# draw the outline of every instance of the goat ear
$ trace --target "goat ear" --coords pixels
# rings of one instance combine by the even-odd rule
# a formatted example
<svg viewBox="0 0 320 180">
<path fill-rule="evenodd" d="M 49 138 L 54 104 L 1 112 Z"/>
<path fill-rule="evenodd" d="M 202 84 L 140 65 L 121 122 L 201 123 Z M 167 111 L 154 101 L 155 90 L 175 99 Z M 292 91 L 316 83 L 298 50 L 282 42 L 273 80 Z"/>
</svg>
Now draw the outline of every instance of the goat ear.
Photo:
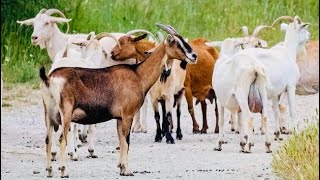
<svg viewBox="0 0 320 180">
<path fill-rule="evenodd" d="M 141 40 L 145 38 L 146 38 L 147 34 L 148 33 L 145 33 L 142 35 L 134 38 L 133 41 L 136 42 Z"/>
<path fill-rule="evenodd" d="M 66 23 L 72 20 L 73 19 L 68 19 L 57 17 L 50 17 L 50 22 L 53 23 Z"/>
<path fill-rule="evenodd" d="M 286 31 L 288 27 L 288 24 L 284 23 L 283 22 L 280 26 L 280 28 L 282 31 Z"/>
<path fill-rule="evenodd" d="M 300 28 L 301 29 L 306 28 L 311 24 L 309 23 L 303 23 Z"/>
<path fill-rule="evenodd" d="M 15 21 L 21 25 L 33 25 L 34 21 L 34 18 L 32 18 L 27 20 L 21 21 Z"/>
</svg>

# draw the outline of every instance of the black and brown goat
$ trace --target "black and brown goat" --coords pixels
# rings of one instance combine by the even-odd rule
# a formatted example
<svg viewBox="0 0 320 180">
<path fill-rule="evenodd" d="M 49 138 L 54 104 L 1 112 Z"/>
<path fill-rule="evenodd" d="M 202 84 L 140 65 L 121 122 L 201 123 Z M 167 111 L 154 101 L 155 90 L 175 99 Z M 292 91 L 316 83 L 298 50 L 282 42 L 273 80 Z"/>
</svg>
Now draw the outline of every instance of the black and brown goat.
<svg viewBox="0 0 320 180">
<path fill-rule="evenodd" d="M 120 168 L 120 175 L 134 175 L 129 170 L 127 161 L 128 155 L 130 136 L 130 130 L 135 113 L 139 110 L 143 103 L 145 97 L 152 85 L 157 81 L 161 74 L 163 67 L 168 59 L 177 59 L 191 63 L 195 63 L 197 58 L 196 54 L 192 49 L 174 29 L 164 25 L 158 24 L 156 25 L 169 33 L 165 41 L 161 43 L 145 61 L 136 65 L 117 65 L 110 67 L 99 69 L 73 68 L 61 68 L 54 70 L 47 78 L 44 68 L 40 69 L 40 76 L 43 81 L 42 93 L 51 95 L 44 101 L 54 101 L 58 106 L 58 110 L 61 116 L 61 121 L 56 123 L 62 124 L 62 137 L 60 143 L 60 168 L 62 177 L 68 177 L 66 165 L 65 150 L 67 142 L 67 136 L 71 121 L 83 124 L 94 124 L 104 122 L 113 119 L 117 119 L 117 128 L 120 145 L 120 155 L 118 167 Z M 52 141 L 49 129 L 47 137 L 47 157 L 50 157 L 50 142 Z M 47 169 L 50 177 L 52 175 L 52 168 L 50 159 L 47 159 Z M 143 38 L 136 37 L 136 41 Z M 47 127 L 54 126 L 47 123 Z M 50 107 L 48 113 L 50 114 Z"/>
</svg>

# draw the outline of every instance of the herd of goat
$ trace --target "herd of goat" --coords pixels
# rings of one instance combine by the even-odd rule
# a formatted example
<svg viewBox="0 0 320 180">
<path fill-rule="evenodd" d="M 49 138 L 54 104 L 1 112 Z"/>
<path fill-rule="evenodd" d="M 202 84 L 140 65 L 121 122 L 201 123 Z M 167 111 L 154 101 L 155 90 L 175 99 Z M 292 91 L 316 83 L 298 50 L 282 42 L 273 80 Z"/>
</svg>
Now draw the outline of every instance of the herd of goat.
<svg viewBox="0 0 320 180">
<path fill-rule="evenodd" d="M 151 100 L 157 127 L 155 141 L 160 143 L 165 136 L 167 144 L 174 143 L 172 110 L 176 108 L 177 121 L 176 134 L 176 139 L 180 141 L 183 137 L 180 126 L 181 100 L 185 95 L 188 106 L 188 110 L 192 119 L 194 133 L 207 133 L 208 126 L 206 113 L 207 109 L 206 99 L 215 104 L 216 123 L 214 132 L 219 134 L 218 141 L 213 148 L 218 151 L 222 151 L 222 144 L 226 143 L 224 136 L 224 108 L 231 112 L 231 130 L 240 133 L 240 147 L 242 152 L 249 153 L 254 143 L 252 139 L 253 131 L 253 113 L 261 113 L 261 133 L 265 135 L 266 153 L 272 152 L 268 128 L 267 103 L 271 99 L 276 126 L 274 132 L 276 140 L 281 139 L 280 135 L 290 132 L 285 122 L 285 111 L 288 104 L 291 119 L 296 119 L 296 93 L 304 95 L 319 92 L 319 68 L 318 41 L 309 42 L 310 34 L 307 29 L 308 23 L 303 22 L 298 16 L 281 16 L 274 21 L 271 26 L 259 25 L 250 36 L 246 25 L 242 28 L 244 37 L 228 38 L 222 41 L 216 41 L 210 42 L 204 38 L 199 38 L 192 40 L 184 39 L 172 26 L 161 24 L 155 24 L 169 35 L 165 36 L 158 31 L 157 37 L 150 32 L 142 29 L 134 30 L 124 33 L 108 33 L 104 32 L 97 35 L 93 32 L 86 34 L 68 34 L 69 26 L 69 21 L 62 12 L 56 9 L 43 9 L 33 18 L 17 22 L 22 25 L 32 25 L 34 29 L 31 38 L 31 43 L 47 49 L 48 54 L 53 63 L 47 76 L 44 68 L 40 68 L 41 86 L 47 132 L 45 139 L 48 177 L 53 177 L 52 162 L 56 160 L 55 134 L 61 125 L 59 168 L 62 177 L 68 177 L 65 149 L 67 145 L 68 154 L 72 160 L 78 160 L 77 149 L 81 144 L 80 140 L 89 144 L 88 150 L 91 157 L 97 157 L 94 151 L 94 142 L 96 131 L 96 124 L 113 119 L 117 119 L 117 127 L 120 156 L 118 166 L 120 170 L 120 175 L 133 175 L 129 168 L 127 159 L 130 139 L 130 132 L 147 132 L 147 104 Z M 273 28 L 281 20 L 289 20 L 289 24 L 281 23 L 281 30 L 285 32 L 285 40 L 268 49 L 268 43 L 258 37 L 258 33 L 264 28 Z M 201 106 L 204 121 L 201 130 L 195 117 L 193 97 Z M 56 23 L 68 23 L 67 33 L 61 32 Z M 162 124 L 160 124 L 159 102 L 162 109 Z M 85 125 L 81 131 L 77 124 Z M 50 16 L 57 13 L 60 17 Z M 220 47 L 220 51 L 214 47 Z"/>
</svg>

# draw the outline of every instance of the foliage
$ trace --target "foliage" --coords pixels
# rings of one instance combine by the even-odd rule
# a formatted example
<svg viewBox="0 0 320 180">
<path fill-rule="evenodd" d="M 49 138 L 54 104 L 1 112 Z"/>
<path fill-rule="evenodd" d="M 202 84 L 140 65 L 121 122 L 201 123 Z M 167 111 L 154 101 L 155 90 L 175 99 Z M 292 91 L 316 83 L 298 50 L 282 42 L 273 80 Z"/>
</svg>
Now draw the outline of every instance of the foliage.
<svg viewBox="0 0 320 180">
<path fill-rule="evenodd" d="M 34 17 L 42 8 L 56 8 L 64 12 L 67 17 L 72 19 L 71 24 L 70 22 L 72 33 L 80 32 L 87 33 L 91 31 L 100 32 L 125 32 L 137 28 L 145 29 L 155 33 L 158 29 L 155 25 L 156 22 L 169 24 L 176 28 L 179 33 L 190 39 L 198 37 L 204 37 L 210 40 L 222 40 L 228 37 L 237 37 L 243 34 L 239 31 L 242 25 L 247 25 L 251 32 L 256 25 L 265 24 L 269 25 L 278 17 L 282 15 L 299 15 L 302 20 L 312 23 L 309 29 L 312 35 L 311 39 L 319 39 L 319 2 L 316 0 L 243 0 L 231 0 L 227 1 L 211 0 L 178 0 L 174 1 L 166 0 L 91 0 L 79 0 L 75 1 L 61 0 L 1 0 L 1 62 L 3 77 L 5 81 L 12 82 L 25 82 L 38 80 L 38 68 L 42 65 L 50 66 L 51 61 L 46 51 L 31 45 L 30 39 L 32 32 L 32 27 L 20 26 L 16 23 L 16 20 L 23 20 Z M 276 30 L 263 30 L 260 37 L 268 41 L 270 46 L 284 39 L 284 33 L 279 31 L 279 24 Z M 64 32 L 66 25 L 59 25 Z"/>
</svg>

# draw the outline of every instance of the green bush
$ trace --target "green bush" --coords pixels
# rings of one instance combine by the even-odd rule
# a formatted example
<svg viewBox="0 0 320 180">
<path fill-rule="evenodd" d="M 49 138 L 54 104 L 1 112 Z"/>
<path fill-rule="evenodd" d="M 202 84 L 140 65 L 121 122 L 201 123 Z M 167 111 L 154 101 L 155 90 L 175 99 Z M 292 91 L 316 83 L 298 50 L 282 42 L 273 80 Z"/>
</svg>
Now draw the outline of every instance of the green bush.
<svg viewBox="0 0 320 180">
<path fill-rule="evenodd" d="M 72 19 L 71 24 L 71 32 L 76 32 L 87 33 L 91 31 L 100 32 L 104 31 L 109 32 L 126 32 L 133 29 L 138 28 L 146 29 L 154 33 L 159 30 L 155 25 L 156 21 L 172 25 L 180 34 L 190 39 L 198 37 L 204 37 L 210 40 L 222 40 L 228 37 L 235 37 L 243 35 L 240 31 L 241 26 L 247 25 L 250 31 L 259 24 L 271 24 L 274 19 L 282 15 L 299 15 L 303 20 L 311 23 L 310 27 L 311 39 L 318 39 L 319 27 L 319 2 L 316 0 L 243 0 L 231 0 L 227 1 L 213 0 L 119 0 L 96 0 L 92 1 L 86 0 L 78 0 L 74 1 L 64 0 L 21 0 L 17 1 L 11 0 L 1 0 L 1 62 L 4 80 L 10 82 L 23 82 L 27 81 L 38 80 L 38 69 L 41 65 L 45 65 L 49 66 L 51 62 L 46 51 L 31 45 L 30 38 L 32 31 L 32 27 L 20 26 L 16 23 L 16 20 L 23 20 L 34 17 L 42 8 L 56 8 L 64 12 L 67 17 Z M 278 30 L 265 30 L 261 33 L 261 37 L 269 42 L 269 46 L 284 39 L 284 33 Z M 65 25 L 59 25 L 63 30 L 67 29 Z"/>
<path fill-rule="evenodd" d="M 300 133 L 293 133 L 282 146 L 278 148 L 277 152 L 274 155 L 272 166 L 274 171 L 283 179 L 297 179 L 314 180 L 319 179 L 319 116 L 317 112 L 317 118 L 315 123 L 309 126 Z"/>
</svg>

